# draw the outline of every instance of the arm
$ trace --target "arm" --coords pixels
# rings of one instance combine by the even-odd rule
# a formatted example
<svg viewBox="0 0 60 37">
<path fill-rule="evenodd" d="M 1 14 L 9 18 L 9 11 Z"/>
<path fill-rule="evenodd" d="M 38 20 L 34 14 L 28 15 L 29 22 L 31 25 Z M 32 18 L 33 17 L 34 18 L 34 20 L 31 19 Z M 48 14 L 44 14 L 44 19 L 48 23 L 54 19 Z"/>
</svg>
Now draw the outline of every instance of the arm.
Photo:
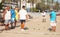
<svg viewBox="0 0 60 37">
<path fill-rule="evenodd" d="M 51 19 L 51 15 L 52 15 L 50 11 L 50 17 Z"/>
<path fill-rule="evenodd" d="M 30 19 L 29 18 L 28 13 L 26 16 L 26 20 Z"/>
<path fill-rule="evenodd" d="M 28 16 L 27 10 L 25 14 L 26 14 L 26 20 L 30 19 L 29 18 L 29 14 Z"/>
<path fill-rule="evenodd" d="M 18 19 L 20 19 L 20 14 L 18 14 Z"/>
<path fill-rule="evenodd" d="M 6 11 L 3 11 L 3 20 L 5 20 L 5 17 Z"/>
<path fill-rule="evenodd" d="M 18 19 L 20 19 L 20 10 L 18 14 Z"/>
<path fill-rule="evenodd" d="M 57 18 L 56 16 L 56 20 L 55 20 L 57 23 Z M 57 16 L 57 13 L 56 15 Z"/>
</svg>

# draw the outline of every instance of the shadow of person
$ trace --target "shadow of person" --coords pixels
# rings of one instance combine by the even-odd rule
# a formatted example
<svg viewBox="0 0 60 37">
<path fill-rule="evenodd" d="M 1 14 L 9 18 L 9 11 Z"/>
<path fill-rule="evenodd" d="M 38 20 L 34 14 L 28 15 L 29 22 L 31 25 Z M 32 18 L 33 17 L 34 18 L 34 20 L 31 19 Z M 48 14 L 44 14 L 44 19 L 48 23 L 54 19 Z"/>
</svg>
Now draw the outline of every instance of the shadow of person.
<svg viewBox="0 0 60 37">
<path fill-rule="evenodd" d="M 30 28 L 26 27 L 25 26 L 24 30 L 28 30 Z"/>
</svg>

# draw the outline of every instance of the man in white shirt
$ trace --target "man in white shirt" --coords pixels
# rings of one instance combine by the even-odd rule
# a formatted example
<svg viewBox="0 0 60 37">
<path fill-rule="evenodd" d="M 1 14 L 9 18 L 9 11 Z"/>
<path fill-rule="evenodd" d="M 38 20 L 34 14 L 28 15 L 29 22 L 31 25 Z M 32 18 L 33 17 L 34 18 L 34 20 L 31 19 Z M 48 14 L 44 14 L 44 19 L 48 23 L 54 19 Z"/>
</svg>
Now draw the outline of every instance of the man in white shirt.
<svg viewBox="0 0 60 37">
<path fill-rule="evenodd" d="M 21 24 L 21 30 L 24 31 L 24 29 L 25 21 L 28 20 L 28 15 L 26 9 L 25 11 L 25 6 L 22 6 L 22 8 L 19 12 L 19 17 Z"/>
<path fill-rule="evenodd" d="M 46 22 L 46 12 L 44 10 L 42 14 L 43 20 L 42 22 Z"/>
<path fill-rule="evenodd" d="M 11 18 L 11 12 L 8 10 L 10 9 L 8 5 L 5 9 L 3 16 L 3 17 L 5 21 L 5 30 L 8 30 L 9 29 L 9 25 Z"/>
</svg>

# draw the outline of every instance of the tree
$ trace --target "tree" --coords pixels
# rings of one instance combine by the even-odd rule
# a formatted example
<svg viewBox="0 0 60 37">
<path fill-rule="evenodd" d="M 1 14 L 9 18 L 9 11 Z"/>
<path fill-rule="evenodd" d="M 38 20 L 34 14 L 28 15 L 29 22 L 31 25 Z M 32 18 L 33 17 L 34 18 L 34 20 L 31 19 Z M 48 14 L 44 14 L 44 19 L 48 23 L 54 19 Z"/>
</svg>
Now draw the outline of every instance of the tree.
<svg viewBox="0 0 60 37">
<path fill-rule="evenodd" d="M 49 4 L 46 4 L 44 3 L 48 1 L 42 0 L 41 1 L 41 3 L 37 3 L 36 7 L 37 9 L 42 11 L 43 10 L 49 10 L 50 8 Z"/>
<path fill-rule="evenodd" d="M 60 8 L 59 9 L 59 5 L 58 1 L 57 1 L 54 7 L 55 10 L 59 10 Z"/>
<path fill-rule="evenodd" d="M 2 1 L 0 4 L 0 9 L 2 9 L 3 5 L 2 6 Z"/>
</svg>

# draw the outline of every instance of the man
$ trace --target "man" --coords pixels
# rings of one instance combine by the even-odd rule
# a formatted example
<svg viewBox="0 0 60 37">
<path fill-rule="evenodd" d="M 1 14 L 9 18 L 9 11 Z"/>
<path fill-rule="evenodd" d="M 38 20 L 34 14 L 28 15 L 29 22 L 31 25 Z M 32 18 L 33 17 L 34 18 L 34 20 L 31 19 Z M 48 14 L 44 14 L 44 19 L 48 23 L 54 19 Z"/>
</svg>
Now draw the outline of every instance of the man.
<svg viewBox="0 0 60 37">
<path fill-rule="evenodd" d="M 15 28 L 17 23 L 18 23 L 18 17 L 19 13 L 18 15 L 19 10 L 18 7 L 15 7 Z"/>
<path fill-rule="evenodd" d="M 15 16 L 16 16 L 14 8 L 10 10 L 11 12 L 11 29 L 15 28 L 16 25 L 15 20 Z"/>
<path fill-rule="evenodd" d="M 10 10 L 9 12 L 10 8 L 8 5 L 5 9 L 3 16 L 3 17 L 5 21 L 5 30 L 9 30 L 9 25 L 11 17 L 11 14 Z"/>
<path fill-rule="evenodd" d="M 42 22 L 46 22 L 46 12 L 44 11 L 43 10 L 42 15 L 43 19 Z"/>
<path fill-rule="evenodd" d="M 25 6 L 22 6 L 22 8 L 19 12 L 19 16 L 21 24 L 21 30 L 24 31 L 24 29 L 25 21 L 28 20 L 28 15 L 26 9 L 25 11 Z"/>
<path fill-rule="evenodd" d="M 50 13 L 50 21 L 51 23 L 50 24 L 52 28 L 51 30 L 54 31 L 56 31 L 56 13 L 53 9 Z"/>
</svg>

